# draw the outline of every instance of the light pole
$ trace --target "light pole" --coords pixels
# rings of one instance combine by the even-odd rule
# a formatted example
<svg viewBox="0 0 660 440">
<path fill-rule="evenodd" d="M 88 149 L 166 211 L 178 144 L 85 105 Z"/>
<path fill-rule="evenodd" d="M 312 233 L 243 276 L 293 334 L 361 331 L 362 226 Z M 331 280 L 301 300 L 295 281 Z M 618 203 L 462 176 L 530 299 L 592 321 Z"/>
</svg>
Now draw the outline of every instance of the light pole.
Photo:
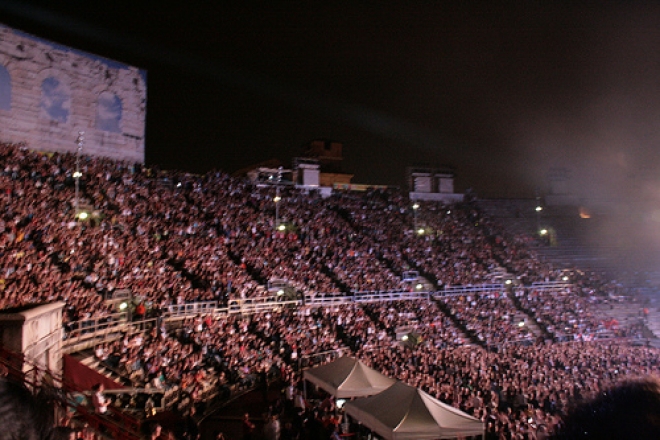
<svg viewBox="0 0 660 440">
<path fill-rule="evenodd" d="M 76 162 L 75 171 L 73 174 L 75 181 L 75 192 L 74 203 L 75 217 L 78 218 L 80 214 L 79 207 L 80 206 L 79 199 L 79 181 L 82 174 L 80 171 L 80 155 L 82 151 L 84 140 L 84 131 L 78 131 L 78 137 L 76 141 L 77 145 L 76 158 Z"/>
<path fill-rule="evenodd" d="M 536 231 L 537 229 L 537 233 L 540 233 L 540 221 L 541 213 L 543 210 L 543 208 L 541 204 L 540 197 L 537 197 L 537 204 L 535 209 L 537 216 L 536 220 L 537 226 Z"/>
<path fill-rule="evenodd" d="M 281 200 L 280 194 L 280 190 L 279 185 L 276 189 L 276 195 L 273 200 L 275 204 L 276 217 L 275 220 L 275 229 L 279 231 L 279 203 Z"/>
<path fill-rule="evenodd" d="M 418 203 L 414 203 L 412 207 L 413 208 L 414 220 L 414 230 L 416 234 L 418 230 L 417 214 L 417 210 L 418 210 L 420 206 Z"/>
</svg>

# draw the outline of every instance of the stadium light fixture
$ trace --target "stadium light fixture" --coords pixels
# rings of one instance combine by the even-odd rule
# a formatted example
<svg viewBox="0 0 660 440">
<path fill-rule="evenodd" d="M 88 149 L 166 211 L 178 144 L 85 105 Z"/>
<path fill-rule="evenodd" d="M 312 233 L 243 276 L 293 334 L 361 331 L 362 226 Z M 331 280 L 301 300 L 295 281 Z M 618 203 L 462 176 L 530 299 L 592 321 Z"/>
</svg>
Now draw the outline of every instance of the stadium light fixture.
<svg viewBox="0 0 660 440">
<path fill-rule="evenodd" d="M 538 206 L 537 205 L 535 209 L 536 211 L 537 212 L 541 212 L 543 209 L 543 207 L 539 205 Z"/>
<path fill-rule="evenodd" d="M 546 229 L 542 229 L 539 231 L 540 235 L 544 236 L 548 234 L 548 230 Z"/>
</svg>

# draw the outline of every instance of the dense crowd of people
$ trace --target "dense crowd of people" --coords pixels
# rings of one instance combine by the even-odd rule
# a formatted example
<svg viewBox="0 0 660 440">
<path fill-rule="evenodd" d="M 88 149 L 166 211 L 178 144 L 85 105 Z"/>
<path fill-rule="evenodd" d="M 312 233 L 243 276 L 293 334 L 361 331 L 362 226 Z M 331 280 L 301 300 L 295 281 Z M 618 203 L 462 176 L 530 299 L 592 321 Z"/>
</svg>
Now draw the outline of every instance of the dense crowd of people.
<svg viewBox="0 0 660 440">
<path fill-rule="evenodd" d="M 355 292 L 410 290 L 402 275 L 409 270 L 417 270 L 437 286 L 472 286 L 491 281 L 492 271 L 503 268 L 522 281 L 558 280 L 561 272 L 535 258 L 521 242 L 496 228 L 474 205 L 448 207 L 437 203 L 423 203 L 413 213 L 409 200 L 394 190 L 376 190 L 361 194 L 339 192 L 325 199 L 315 193 L 284 186 L 276 203 L 274 187 L 259 187 L 219 172 L 198 176 L 156 170 L 97 158 L 82 157 L 79 204 L 95 208 L 90 221 L 76 222 L 74 218 L 75 155 L 67 154 L 47 155 L 11 145 L 1 145 L 3 168 L 0 178 L 4 215 L 2 221 L 3 308 L 60 298 L 66 299 L 72 318 L 81 318 L 81 309 L 104 313 L 99 299 L 122 287 L 131 290 L 132 295 L 160 308 L 192 301 L 240 299 L 269 294 L 267 287 L 274 280 L 286 282 L 299 293 L 349 295 Z M 273 212 L 277 203 L 279 214 L 277 221 Z"/>
<path fill-rule="evenodd" d="M 162 319 L 156 327 L 96 346 L 95 355 L 134 385 L 187 395 L 193 403 L 202 404 L 210 395 L 272 382 L 298 384 L 301 369 L 349 352 L 374 368 L 418 388 L 485 421 L 489 438 L 544 439 L 557 428 L 567 408 L 625 377 L 658 374 L 658 351 L 616 340 L 593 341 L 602 335 L 631 337 L 640 334 L 641 327 L 611 328 L 612 317 L 601 316 L 596 306 L 620 294 L 620 287 L 591 272 L 575 272 L 557 288 L 532 288 L 530 283 L 560 281 L 567 273 L 538 258 L 530 246 L 531 237 L 510 235 L 472 203 L 452 205 L 419 201 L 414 210 L 409 199 L 396 190 L 371 190 L 364 193 L 337 192 L 325 199 L 317 192 L 288 187 L 258 186 L 219 172 L 197 176 L 84 156 L 80 158 L 79 200 L 75 200 L 75 155 L 38 153 L 19 145 L 0 144 L 0 310 L 61 299 L 65 304 L 64 325 L 69 331 L 86 320 L 111 319 L 116 310 L 108 299 L 120 290 L 130 291 L 139 317 L 202 301 L 228 302 L 269 296 L 271 283 L 287 284 L 298 295 L 345 298 L 335 304 L 276 307 L 248 315 L 224 313 L 187 316 L 175 326 Z M 403 275 L 411 270 L 420 274 L 435 288 L 433 293 L 412 301 L 362 303 L 350 300 L 358 293 L 416 290 Z M 513 283 L 498 290 L 480 291 L 479 286 L 495 282 L 495 274 L 507 273 Z M 92 209 L 87 220 L 74 218 L 79 209 Z M 445 294 L 457 285 L 466 288 L 462 294 Z M 535 323 L 538 329 L 520 324 L 520 317 Z"/>
</svg>

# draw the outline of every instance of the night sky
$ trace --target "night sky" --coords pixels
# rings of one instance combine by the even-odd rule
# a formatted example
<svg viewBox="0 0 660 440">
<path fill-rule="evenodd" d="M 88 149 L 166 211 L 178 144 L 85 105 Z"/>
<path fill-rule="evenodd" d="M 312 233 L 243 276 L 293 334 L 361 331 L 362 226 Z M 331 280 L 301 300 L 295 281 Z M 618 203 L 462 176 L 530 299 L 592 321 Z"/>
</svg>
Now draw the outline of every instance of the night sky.
<svg viewBox="0 0 660 440">
<path fill-rule="evenodd" d="M 545 191 L 548 171 L 560 166 L 570 169 L 575 192 L 584 197 L 600 198 L 642 193 L 646 200 L 659 201 L 656 192 L 660 131 L 660 8 L 653 5 L 610 2 L 595 8 L 568 2 L 544 1 L 507 2 L 505 6 L 481 2 L 300 2 L 198 2 L 204 5 L 117 1 L 107 2 L 74 1 L 52 2 L 0 0 L 0 22 L 36 35 L 148 70 L 147 162 L 199 173 L 215 168 L 230 172 L 262 160 L 279 158 L 287 165 L 305 142 L 319 137 L 344 143 L 345 171 L 356 174 L 353 182 L 404 185 L 406 165 L 455 166 L 457 191 L 472 187 L 481 196 L 534 196 L 536 190 Z"/>
</svg>

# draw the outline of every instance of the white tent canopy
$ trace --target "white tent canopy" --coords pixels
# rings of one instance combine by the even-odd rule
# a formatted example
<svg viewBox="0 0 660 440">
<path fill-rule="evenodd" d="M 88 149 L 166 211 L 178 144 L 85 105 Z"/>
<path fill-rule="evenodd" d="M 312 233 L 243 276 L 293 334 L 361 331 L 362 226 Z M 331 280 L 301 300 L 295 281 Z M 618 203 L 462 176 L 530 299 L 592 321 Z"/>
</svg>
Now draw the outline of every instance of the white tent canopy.
<svg viewBox="0 0 660 440">
<path fill-rule="evenodd" d="M 368 367 L 360 361 L 349 357 L 342 357 L 330 363 L 317 367 L 311 369 L 304 372 L 304 378 L 310 382 L 323 389 L 337 398 L 342 398 L 361 397 L 373 395 L 381 392 L 394 384 L 396 381 Z"/>
<path fill-rule="evenodd" d="M 484 426 L 481 421 L 451 406 L 441 402 L 422 391 L 398 381 L 382 393 L 369 397 L 357 399 L 346 403 L 344 409 L 346 413 L 373 431 L 387 440 L 438 439 L 448 439 L 463 436 L 484 434 Z"/>
</svg>

